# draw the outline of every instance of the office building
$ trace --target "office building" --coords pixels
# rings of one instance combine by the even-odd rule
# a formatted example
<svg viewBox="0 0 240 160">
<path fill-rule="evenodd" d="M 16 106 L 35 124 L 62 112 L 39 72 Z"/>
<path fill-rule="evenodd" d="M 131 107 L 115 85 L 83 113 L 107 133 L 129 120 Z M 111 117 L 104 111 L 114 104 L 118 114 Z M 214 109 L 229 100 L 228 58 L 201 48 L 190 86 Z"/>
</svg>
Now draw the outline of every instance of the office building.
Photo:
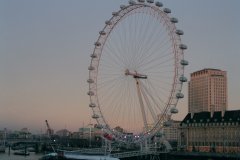
<svg viewBox="0 0 240 160">
<path fill-rule="evenodd" d="M 227 110 L 228 103 L 227 96 L 228 98 L 227 91 L 227 75 L 226 71 L 224 71 L 217 69 L 205 69 L 191 73 L 190 82 L 189 81 L 188 91 L 189 95 L 188 104 L 189 113 L 196 113 L 205 111 L 208 112 L 223 111 Z"/>
<path fill-rule="evenodd" d="M 163 127 L 163 131 L 165 138 L 169 141 L 176 141 L 176 142 L 178 141 L 179 133 L 179 129 L 181 121 L 177 121 L 173 120 L 172 123 L 172 125 L 168 127 Z"/>
<path fill-rule="evenodd" d="M 180 133 L 180 125 L 181 121 L 172 120 L 172 124 L 171 125 L 167 127 L 163 127 L 162 131 L 163 131 L 164 138 L 170 143 L 173 149 L 177 148 L 177 146 L 179 142 L 180 138 L 179 140 L 180 136 L 179 137 Z"/>
</svg>

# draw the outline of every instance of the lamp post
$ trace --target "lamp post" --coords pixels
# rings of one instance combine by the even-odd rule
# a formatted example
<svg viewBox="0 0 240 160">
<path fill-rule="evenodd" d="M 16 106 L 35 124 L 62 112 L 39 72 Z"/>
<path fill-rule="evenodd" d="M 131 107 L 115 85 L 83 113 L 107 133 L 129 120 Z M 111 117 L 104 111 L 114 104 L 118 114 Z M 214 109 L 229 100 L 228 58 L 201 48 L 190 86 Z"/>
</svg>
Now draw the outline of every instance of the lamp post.
<svg viewBox="0 0 240 160">
<path fill-rule="evenodd" d="M 224 126 L 221 128 L 223 129 L 222 134 L 223 140 L 222 145 L 223 143 L 223 154 L 225 151 L 225 147 L 224 149 L 225 145 L 225 142 L 224 137 L 225 139 L 224 132 Z M 224 125 L 224 124 L 223 123 L 223 125 Z"/>
</svg>

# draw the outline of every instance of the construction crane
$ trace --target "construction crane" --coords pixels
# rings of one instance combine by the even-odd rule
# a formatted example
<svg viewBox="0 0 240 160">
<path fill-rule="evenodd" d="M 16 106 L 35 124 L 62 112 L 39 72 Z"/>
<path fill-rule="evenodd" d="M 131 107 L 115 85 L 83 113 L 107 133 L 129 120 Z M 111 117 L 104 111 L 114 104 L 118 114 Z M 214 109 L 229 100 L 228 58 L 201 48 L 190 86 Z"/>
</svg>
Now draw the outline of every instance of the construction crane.
<svg viewBox="0 0 240 160">
<path fill-rule="evenodd" d="M 53 149 L 53 150 L 55 154 L 55 150 L 52 143 L 56 141 L 52 140 L 53 134 L 53 130 L 51 129 L 49 124 L 47 120 L 45 120 L 47 128 L 47 134 L 50 140 L 50 144 L 52 149 Z"/>
<path fill-rule="evenodd" d="M 53 130 L 51 129 L 49 124 L 47 120 L 45 120 L 47 128 L 47 134 L 49 137 L 51 139 L 53 135 Z"/>
</svg>

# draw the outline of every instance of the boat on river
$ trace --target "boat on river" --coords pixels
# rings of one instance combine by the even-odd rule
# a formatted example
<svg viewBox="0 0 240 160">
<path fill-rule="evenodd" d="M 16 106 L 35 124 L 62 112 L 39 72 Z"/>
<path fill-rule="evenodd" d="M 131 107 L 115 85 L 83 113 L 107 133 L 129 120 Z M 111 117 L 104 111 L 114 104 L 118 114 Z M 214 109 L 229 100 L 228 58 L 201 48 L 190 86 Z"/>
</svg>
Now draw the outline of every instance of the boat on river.
<svg viewBox="0 0 240 160">
<path fill-rule="evenodd" d="M 40 158 L 39 160 L 61 160 L 65 158 L 61 157 L 60 159 L 60 157 L 57 153 L 53 152 L 54 153 L 49 153 Z"/>
<path fill-rule="evenodd" d="M 24 150 L 22 150 L 14 152 L 14 155 L 16 155 L 29 156 L 30 154 L 30 153 Z"/>
</svg>

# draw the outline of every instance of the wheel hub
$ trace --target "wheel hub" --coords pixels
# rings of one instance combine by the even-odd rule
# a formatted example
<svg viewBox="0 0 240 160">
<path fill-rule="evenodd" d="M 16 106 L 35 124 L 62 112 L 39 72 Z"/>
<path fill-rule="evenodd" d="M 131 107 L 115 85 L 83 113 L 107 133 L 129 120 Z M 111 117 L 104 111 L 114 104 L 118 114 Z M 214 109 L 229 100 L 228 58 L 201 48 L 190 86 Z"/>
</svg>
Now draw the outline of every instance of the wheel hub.
<svg viewBox="0 0 240 160">
<path fill-rule="evenodd" d="M 130 70 L 128 69 L 125 70 L 125 75 L 128 76 L 133 76 L 133 78 L 138 79 L 147 79 L 147 75 L 141 74 L 136 71 L 132 72 L 128 71 Z"/>
</svg>

